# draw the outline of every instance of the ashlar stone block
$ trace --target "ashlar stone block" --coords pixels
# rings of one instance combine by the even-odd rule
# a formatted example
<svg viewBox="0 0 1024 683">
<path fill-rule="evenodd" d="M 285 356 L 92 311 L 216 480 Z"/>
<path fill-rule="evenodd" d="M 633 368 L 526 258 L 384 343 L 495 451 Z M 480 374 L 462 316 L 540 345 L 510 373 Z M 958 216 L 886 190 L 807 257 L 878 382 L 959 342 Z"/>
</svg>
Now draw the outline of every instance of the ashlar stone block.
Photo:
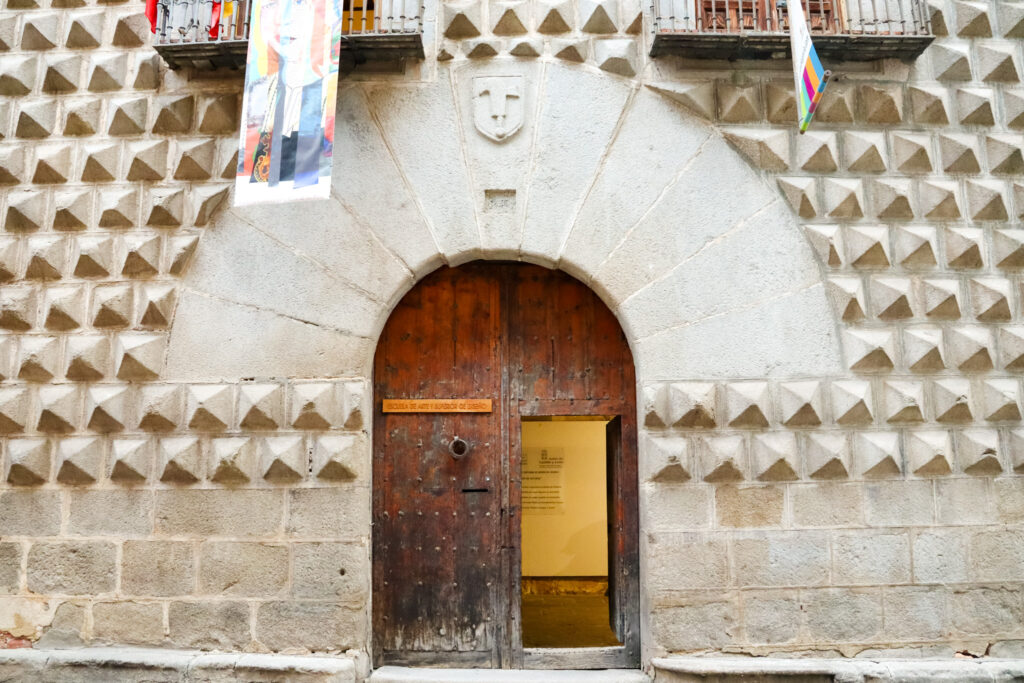
<svg viewBox="0 0 1024 683">
<path fill-rule="evenodd" d="M 759 89 L 759 84 L 753 83 L 746 85 L 737 84 L 726 81 L 719 81 L 717 85 L 718 99 L 718 116 L 721 121 L 729 123 L 748 123 L 761 119 L 761 105 Z"/>
<path fill-rule="evenodd" d="M 96 58 L 92 60 L 93 67 L 90 76 L 88 86 L 88 91 L 99 93 L 121 90 L 124 86 L 127 75 L 127 54 L 117 53 Z"/>
<path fill-rule="evenodd" d="M 86 290 L 80 286 L 48 287 L 44 292 L 43 308 L 44 322 L 44 327 L 50 330 L 61 331 L 67 331 L 79 328 L 84 324 L 86 311 Z"/>
<path fill-rule="evenodd" d="M 150 283 L 139 286 L 138 307 L 138 320 L 141 327 L 156 329 L 169 328 L 176 300 L 177 288 L 176 284 Z"/>
<path fill-rule="evenodd" d="M 541 57 L 544 47 L 542 41 L 537 39 L 514 40 L 512 47 L 509 48 L 508 53 L 513 56 L 530 58 L 535 57 Z"/>
<path fill-rule="evenodd" d="M 312 460 L 312 471 L 316 473 L 317 478 L 327 481 L 350 481 L 359 477 L 365 468 L 360 464 L 366 459 L 367 447 L 365 438 L 357 435 L 322 435 L 317 437 L 313 445 Z"/>
<path fill-rule="evenodd" d="M 234 485 L 247 483 L 253 480 L 256 475 L 257 457 L 256 445 L 252 439 L 228 437 L 211 439 L 211 456 L 209 464 L 209 479 L 214 482 Z"/>
<path fill-rule="evenodd" d="M 967 474 L 981 476 L 997 476 L 1003 472 L 1003 466 L 1001 460 L 998 434 L 995 430 L 987 429 L 968 429 L 958 433 L 958 451 L 960 468 Z M 1015 439 L 1011 438 L 1009 442 L 1013 443 Z"/>
<path fill-rule="evenodd" d="M 83 231 L 92 224 L 92 215 L 93 193 L 87 189 L 54 192 L 54 204 L 55 212 L 52 224 L 53 228 L 58 231 L 75 232 Z"/>
<path fill-rule="evenodd" d="M 827 292 L 833 306 L 843 321 L 848 322 L 856 322 L 864 319 L 866 306 L 864 297 L 863 284 L 860 278 L 844 277 L 829 277 L 827 281 Z"/>
<path fill-rule="evenodd" d="M 978 44 L 976 48 L 976 66 L 980 79 L 985 82 L 1016 83 L 1020 81 L 1020 75 L 1014 59 L 1015 50 L 1013 44 L 1000 44 L 986 41 Z"/>
<path fill-rule="evenodd" d="M 176 146 L 177 150 L 177 161 L 175 165 L 174 178 L 180 180 L 207 180 L 211 178 L 214 172 L 217 148 L 215 139 L 201 139 L 179 141 Z"/>
<path fill-rule="evenodd" d="M 241 417 L 240 426 L 247 430 L 270 430 L 277 429 L 284 425 L 284 387 L 279 384 L 244 384 L 239 387 L 239 413 Z"/>
<path fill-rule="evenodd" d="M 5 285 L 0 290 L 0 328 L 16 332 L 28 331 L 34 326 L 37 319 L 39 295 L 38 287 L 27 285 Z"/>
<path fill-rule="evenodd" d="M 870 278 L 870 292 L 874 307 L 874 315 L 883 320 L 898 320 L 913 317 L 914 313 L 911 306 L 912 294 L 911 280 L 905 278 L 874 277 Z"/>
<path fill-rule="evenodd" d="M 84 161 L 80 179 L 85 182 L 107 182 L 115 180 L 119 173 L 119 160 L 122 152 L 118 143 L 102 142 L 90 144 L 84 147 Z"/>
<path fill-rule="evenodd" d="M 948 266 L 955 269 L 975 269 L 984 267 L 983 246 L 984 242 L 983 231 L 978 228 L 947 228 L 944 232 L 946 257 Z"/>
<path fill-rule="evenodd" d="M 796 100 L 794 96 L 792 84 L 785 81 L 769 81 L 765 83 L 767 117 L 770 122 L 787 124 L 795 120 L 797 116 Z"/>
<path fill-rule="evenodd" d="M 60 376 L 62 366 L 61 361 L 60 338 L 55 336 L 24 336 L 20 338 L 17 358 L 18 378 L 29 382 L 48 382 Z"/>
<path fill-rule="evenodd" d="M 122 333 L 117 336 L 115 346 L 115 364 L 118 378 L 129 381 L 158 379 L 162 368 L 167 339 L 164 335 L 135 333 Z"/>
<path fill-rule="evenodd" d="M 97 225 L 102 228 L 130 228 L 139 224 L 140 194 L 138 187 L 129 188 L 113 188 L 99 192 L 99 199 L 100 217 Z"/>
<path fill-rule="evenodd" d="M 704 481 L 710 483 L 719 483 L 741 481 L 749 477 L 749 467 L 747 455 L 747 447 L 745 439 L 740 436 L 714 436 L 700 439 L 696 454 L 700 472 Z"/>
<path fill-rule="evenodd" d="M 789 203 L 792 209 L 802 218 L 816 218 L 819 214 L 819 203 L 817 195 L 817 183 L 815 179 L 810 177 L 784 177 L 776 179 L 780 190 Z"/>
<path fill-rule="evenodd" d="M 198 241 L 198 233 L 188 233 L 170 236 L 166 242 L 167 256 L 169 264 L 168 274 L 179 277 L 183 275 L 195 252 Z"/>
<path fill-rule="evenodd" d="M 1008 38 L 1019 38 L 1024 37 L 1024 3 L 1018 2 L 1007 1 L 997 4 L 998 21 L 1003 37 Z"/>
<path fill-rule="evenodd" d="M 862 84 L 859 89 L 866 122 L 874 124 L 897 124 L 901 122 L 903 117 L 903 96 L 900 88 Z"/>
<path fill-rule="evenodd" d="M 481 4 L 474 2 L 461 2 L 457 3 L 444 3 L 441 7 L 441 24 L 444 28 L 443 33 L 444 37 L 453 40 L 458 40 L 477 37 L 481 34 L 480 28 L 483 24 L 481 16 Z"/>
<path fill-rule="evenodd" d="M 844 243 L 847 253 L 847 262 L 858 268 L 884 268 L 890 266 L 889 237 L 889 230 L 882 226 L 851 225 L 844 229 Z"/>
<path fill-rule="evenodd" d="M 130 181 L 155 181 L 163 179 L 167 171 L 169 144 L 167 140 L 144 140 L 129 144 L 128 151 L 131 160 L 126 178 Z"/>
<path fill-rule="evenodd" d="M 994 119 L 992 107 L 992 93 L 990 89 L 972 88 L 961 88 L 956 91 L 956 98 L 959 120 L 962 125 L 969 125 L 990 126 L 994 124 Z"/>
<path fill-rule="evenodd" d="M 863 185 L 860 181 L 830 177 L 825 177 L 822 182 L 825 212 L 831 218 L 863 218 Z"/>
<path fill-rule="evenodd" d="M 194 437 L 178 437 L 176 438 L 161 438 L 158 443 L 157 450 L 157 470 L 161 482 L 177 484 L 190 484 L 197 483 L 202 476 L 202 450 L 199 440 Z"/>
<path fill-rule="evenodd" d="M 463 41 L 462 46 L 462 50 L 466 57 L 470 59 L 484 59 L 497 56 L 500 45 L 498 41 L 480 38 Z"/>
<path fill-rule="evenodd" d="M 771 414 L 769 386 L 767 382 L 736 382 L 725 385 L 725 401 L 729 427 L 761 429 L 769 426 L 769 418 Z"/>
<path fill-rule="evenodd" d="M 887 330 L 865 329 L 849 330 L 844 330 L 844 345 L 850 369 L 860 372 L 888 372 L 894 367 L 896 359 L 895 332 Z"/>
<path fill-rule="evenodd" d="M 691 382 L 689 383 L 673 383 L 669 388 L 669 399 L 670 423 L 672 427 L 689 429 L 698 428 L 714 428 L 717 424 L 717 390 L 714 383 Z"/>
<path fill-rule="evenodd" d="M 922 383 L 918 382 L 896 381 L 887 381 L 884 385 L 885 389 L 886 421 L 893 424 L 908 423 L 918 423 L 924 421 L 924 388 Z"/>
<path fill-rule="evenodd" d="M 91 317 L 93 327 L 100 329 L 127 327 L 131 325 L 133 304 L 132 286 L 125 284 L 113 284 L 111 285 L 101 285 L 94 288 L 93 293 Z"/>
<path fill-rule="evenodd" d="M 821 425 L 824 412 L 824 402 L 823 389 L 820 382 L 812 381 L 805 382 L 788 382 L 779 384 L 778 392 L 782 423 L 789 427 L 805 427 Z"/>
<path fill-rule="evenodd" d="M 206 226 L 223 204 L 229 193 L 229 185 L 223 184 L 204 184 L 191 187 L 191 201 L 194 211 L 194 216 L 191 223 L 199 227 Z"/>
<path fill-rule="evenodd" d="M 51 471 L 51 444 L 49 440 L 37 438 L 8 439 L 7 446 L 7 464 L 5 480 L 10 484 L 17 486 L 37 486 L 45 483 L 49 480 Z"/>
<path fill-rule="evenodd" d="M 844 153 L 847 170 L 856 173 L 881 173 L 887 171 L 884 133 L 874 132 L 847 131 L 843 133 Z"/>
<path fill-rule="evenodd" d="M 111 440 L 111 450 L 110 465 L 108 469 L 108 475 L 111 481 L 121 484 L 129 485 L 142 484 L 149 480 L 154 462 L 154 444 L 150 439 L 138 438 L 122 438 Z"/>
<path fill-rule="evenodd" d="M 161 239 L 159 235 L 142 233 L 128 235 L 123 238 L 123 243 L 125 247 L 125 258 L 120 274 L 134 278 L 144 278 L 151 277 L 159 273 Z"/>
<path fill-rule="evenodd" d="M 75 13 L 68 27 L 64 43 L 66 47 L 73 49 L 92 49 L 101 46 L 105 11 L 94 11 Z"/>
<path fill-rule="evenodd" d="M 1021 415 L 1018 396 L 1019 388 L 1017 380 L 1011 379 L 986 379 L 981 384 L 984 420 L 989 421 L 1021 421 Z"/>
<path fill-rule="evenodd" d="M 153 134 L 163 135 L 187 133 L 191 129 L 195 108 L 195 97 L 190 95 L 170 95 L 159 98 L 156 103 L 157 109 L 156 119 L 153 126 Z"/>
<path fill-rule="evenodd" d="M 770 433 L 754 435 L 751 449 L 752 465 L 756 479 L 760 481 L 794 481 L 800 478 L 797 472 L 797 448 L 795 435 L 791 432 L 770 432 Z"/>
<path fill-rule="evenodd" d="M 971 2 L 959 0 L 954 3 L 956 24 L 956 32 L 958 36 L 971 38 L 982 37 L 991 37 L 992 33 L 989 15 L 991 9 L 988 2 Z"/>
<path fill-rule="evenodd" d="M 1018 130 L 1024 128 L 1024 91 L 1006 88 L 1002 91 L 1003 113 L 1005 125 L 1009 128 Z"/>
<path fill-rule="evenodd" d="M 81 136 L 91 136 L 101 129 L 100 121 L 101 109 L 101 101 L 94 97 L 79 99 L 65 99 L 63 135 L 72 137 Z"/>
<path fill-rule="evenodd" d="M 985 327 L 975 326 L 958 326 L 946 328 L 945 333 L 945 339 L 948 359 L 950 364 L 963 372 L 982 372 L 992 369 L 993 344 L 991 331 Z"/>
<path fill-rule="evenodd" d="M 88 541 L 68 542 L 42 542 L 33 544 L 28 553 L 27 580 L 29 590 L 41 594 L 63 594 L 95 596 L 114 592 L 115 586 L 117 544 L 110 542 Z"/>
<path fill-rule="evenodd" d="M 1014 430 L 1009 433 L 1009 450 L 1008 454 L 1012 471 L 1019 474 L 1024 473 L 1024 430 Z"/>
<path fill-rule="evenodd" d="M 958 280 L 939 278 L 928 278 L 921 281 L 922 299 L 926 316 L 931 319 L 938 320 L 952 320 L 959 319 L 961 315 L 961 309 L 959 301 L 960 293 L 960 285 Z"/>
<path fill-rule="evenodd" d="M 1008 270 L 1015 270 L 1024 267 L 1024 230 L 1010 228 L 997 230 L 992 233 L 993 257 L 998 268 Z"/>
<path fill-rule="evenodd" d="M 994 174 L 1005 174 L 1020 175 L 1024 170 L 1024 156 L 1022 156 L 1021 148 L 1024 142 L 1020 136 L 1012 135 L 985 135 L 985 147 L 989 170 Z"/>
<path fill-rule="evenodd" d="M 123 431 L 130 422 L 129 417 L 132 396 L 129 388 L 123 385 L 97 385 L 89 387 L 86 393 L 86 405 L 85 412 L 88 428 L 93 431 L 104 433 Z"/>
<path fill-rule="evenodd" d="M 820 480 L 848 479 L 851 466 L 851 450 L 848 437 L 844 434 L 824 432 L 809 432 L 802 441 L 802 450 L 804 466 L 804 470 L 811 479 Z"/>
<path fill-rule="evenodd" d="M 490 6 L 490 15 L 492 24 L 491 31 L 494 35 L 503 36 L 515 36 L 522 35 L 528 32 L 527 25 L 529 21 L 527 3 L 518 1 L 495 3 Z"/>
<path fill-rule="evenodd" d="M 70 242 L 67 237 L 57 234 L 31 235 L 26 241 L 27 263 L 25 274 L 26 279 L 49 281 L 62 279 L 68 270 L 69 247 Z"/>
<path fill-rule="evenodd" d="M 845 426 L 872 424 L 873 420 L 873 405 L 871 387 L 868 381 L 848 380 L 831 382 L 830 389 L 832 407 L 836 423 Z"/>
<path fill-rule="evenodd" d="M 111 373 L 110 347 L 109 340 L 106 336 L 96 335 L 70 336 L 66 342 L 64 376 L 70 380 L 78 382 L 91 382 L 100 381 Z"/>
<path fill-rule="evenodd" d="M 234 387 L 228 384 L 215 384 L 211 385 L 195 384 L 187 386 L 186 395 L 186 418 L 189 429 L 196 431 L 221 431 L 233 425 Z"/>
<path fill-rule="evenodd" d="M 757 167 L 769 171 L 784 171 L 789 169 L 789 156 L 790 136 L 786 131 L 772 130 L 757 130 L 744 127 L 733 127 L 724 129 L 723 134 L 726 140 Z"/>
<path fill-rule="evenodd" d="M 935 50 L 931 52 L 932 72 L 936 80 L 950 82 L 972 81 L 972 77 L 968 44 L 959 44 L 948 41 L 944 41 L 937 44 Z"/>
<path fill-rule="evenodd" d="M 112 100 L 109 104 L 109 122 L 107 130 L 108 134 L 115 136 L 131 136 L 140 135 L 146 131 L 149 112 L 149 101 L 147 97 L 131 97 Z"/>
<path fill-rule="evenodd" d="M 829 123 L 852 123 L 854 119 L 856 91 L 852 84 L 845 84 L 837 83 L 836 89 L 829 92 L 832 97 L 822 100 L 815 116 L 820 120 Z"/>
<path fill-rule="evenodd" d="M 236 131 L 240 104 L 237 93 L 221 93 L 202 97 L 199 102 L 198 131 L 203 134 L 212 135 L 232 134 Z"/>
<path fill-rule="evenodd" d="M 1002 367 L 1010 371 L 1018 371 L 1024 369 L 1024 327 L 1018 326 L 1002 326 L 998 329 L 1000 353 L 1000 359 Z"/>
<path fill-rule="evenodd" d="M 63 484 L 84 485 L 95 483 L 100 477 L 103 471 L 105 445 L 103 439 L 95 437 L 63 438 L 57 443 L 57 461 L 58 465 L 57 480 Z"/>
<path fill-rule="evenodd" d="M 843 265 L 846 252 L 843 233 L 838 225 L 822 225 L 810 224 L 804 226 L 804 232 L 812 248 L 817 255 L 821 263 L 829 267 L 837 268 Z"/>
<path fill-rule="evenodd" d="M 952 445 L 949 433 L 945 431 L 931 430 L 927 431 L 907 431 L 906 440 L 908 467 L 915 475 L 922 477 L 944 476 L 951 473 L 952 452 Z"/>
<path fill-rule="evenodd" d="M 692 478 L 692 470 L 691 455 L 688 441 L 684 438 L 667 436 L 648 437 L 644 440 L 643 459 L 647 465 L 647 472 L 643 475 L 645 480 L 657 483 L 685 483 Z"/>
<path fill-rule="evenodd" d="M 938 136 L 938 142 L 943 170 L 948 173 L 961 174 L 978 174 L 981 170 L 978 149 L 978 140 L 977 136 L 966 134 L 943 133 Z"/>
<path fill-rule="evenodd" d="M 308 456 L 303 437 L 298 435 L 291 435 L 279 437 L 270 437 L 259 439 L 257 446 L 259 457 L 259 470 L 265 480 L 276 483 L 293 483 L 305 479 L 309 470 Z"/>
<path fill-rule="evenodd" d="M 891 143 L 893 166 L 900 171 L 909 174 L 930 173 L 933 169 L 931 158 L 931 137 L 923 134 L 893 133 L 891 137 Z"/>
<path fill-rule="evenodd" d="M 903 329 L 903 348 L 905 362 L 911 371 L 920 373 L 937 372 L 945 369 L 944 353 L 941 329 L 932 327 L 915 327 Z"/>
<path fill-rule="evenodd" d="M 5 284 L 11 281 L 19 279 L 23 276 L 23 271 L 21 253 L 22 240 L 12 235 L 0 235 L 0 282 Z"/>
<path fill-rule="evenodd" d="M 957 183 L 950 181 L 923 180 L 918 182 L 918 199 L 921 213 L 927 218 L 934 219 L 954 220 L 960 218 L 961 214 L 959 202 L 957 196 Z"/>
<path fill-rule="evenodd" d="M 341 416 L 333 383 L 325 382 L 299 382 L 291 385 L 290 398 L 290 419 L 292 426 L 298 429 L 325 430 L 338 426 L 342 423 Z"/>
<path fill-rule="evenodd" d="M 1005 322 L 1010 320 L 1011 314 L 1009 301 L 1011 285 L 1009 280 L 1001 278 L 971 278 L 969 285 L 974 315 L 979 320 L 985 322 Z"/>
<path fill-rule="evenodd" d="M 17 97 L 27 95 L 34 89 L 35 85 L 38 61 L 37 57 L 33 55 L 19 54 L 21 55 L 5 55 L 0 58 L 0 95 Z"/>
<path fill-rule="evenodd" d="M 876 216 L 881 219 L 892 220 L 914 219 L 914 211 L 911 204 L 911 194 L 912 180 L 904 178 L 879 178 L 868 181 L 868 185 Z"/>
<path fill-rule="evenodd" d="M 26 166 L 25 168 L 26 158 L 25 147 L 22 145 L 12 145 L 0 149 L 0 185 L 8 186 L 21 184 L 25 178 Z"/>
<path fill-rule="evenodd" d="M 914 85 L 909 88 L 909 95 L 911 110 L 915 121 L 920 124 L 945 125 L 949 123 L 948 106 L 946 102 L 947 89 L 936 87 L 931 87 L 920 85 Z"/>
<path fill-rule="evenodd" d="M 140 386 L 137 391 L 136 401 L 138 401 L 135 412 L 139 420 L 138 428 L 145 431 L 156 432 L 169 432 L 178 429 L 183 420 L 184 387 L 180 385 L 167 385 L 153 384 Z"/>
<path fill-rule="evenodd" d="M 79 427 L 82 409 L 82 396 L 79 387 L 64 385 L 51 385 L 41 387 L 38 392 L 39 410 L 36 428 L 39 432 L 56 433 L 70 433 L 76 431 Z"/>
<path fill-rule="evenodd" d="M 44 72 L 42 86 L 42 92 L 53 94 L 64 94 L 76 91 L 79 87 L 82 68 L 82 59 L 79 55 L 52 54 L 46 56 L 43 61 L 44 65 Z"/>
<path fill-rule="evenodd" d="M 796 166 L 805 171 L 816 173 L 832 173 L 838 169 L 837 137 L 835 133 L 808 133 L 798 136 L 796 147 Z"/>
<path fill-rule="evenodd" d="M 898 477 L 902 474 L 902 458 L 899 446 L 899 435 L 894 432 L 862 432 L 855 435 L 855 448 L 854 452 L 857 476 L 870 479 L 876 479 Z"/>
<path fill-rule="evenodd" d="M 56 47 L 59 41 L 58 32 L 61 17 L 55 13 L 47 13 L 45 14 L 27 14 L 23 23 L 21 42 L 21 49 L 26 50 L 48 50 Z"/>
<path fill-rule="evenodd" d="M 958 423 L 969 422 L 973 420 L 973 412 L 971 406 L 971 395 L 970 382 L 965 379 L 944 379 L 934 381 L 932 388 L 932 404 L 935 410 L 935 420 L 944 423 Z"/>
</svg>

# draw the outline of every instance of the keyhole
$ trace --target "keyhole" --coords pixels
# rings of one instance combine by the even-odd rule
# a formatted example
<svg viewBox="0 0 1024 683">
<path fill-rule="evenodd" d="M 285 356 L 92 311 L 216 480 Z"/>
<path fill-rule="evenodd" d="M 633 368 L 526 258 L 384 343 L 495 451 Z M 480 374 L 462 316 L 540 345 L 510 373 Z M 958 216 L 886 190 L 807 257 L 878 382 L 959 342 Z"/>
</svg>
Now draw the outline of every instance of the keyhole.
<svg viewBox="0 0 1024 683">
<path fill-rule="evenodd" d="M 469 452 L 469 444 L 464 440 L 457 436 L 454 437 L 449 446 L 449 450 L 454 459 L 459 459 L 463 457 Z"/>
</svg>

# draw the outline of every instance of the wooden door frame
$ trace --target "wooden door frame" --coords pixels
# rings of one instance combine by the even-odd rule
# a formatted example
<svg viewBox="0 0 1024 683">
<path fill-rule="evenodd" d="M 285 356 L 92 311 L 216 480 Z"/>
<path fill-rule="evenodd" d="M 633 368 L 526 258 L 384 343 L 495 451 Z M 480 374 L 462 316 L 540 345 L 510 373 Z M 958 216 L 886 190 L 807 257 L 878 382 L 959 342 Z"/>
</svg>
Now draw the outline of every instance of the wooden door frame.
<svg viewBox="0 0 1024 683">
<path fill-rule="evenodd" d="M 573 399 L 529 400 L 510 400 L 509 411 L 508 485 L 509 504 L 505 530 L 509 568 L 508 579 L 509 633 L 511 637 L 512 669 L 573 669 L 638 668 L 640 663 L 639 568 L 637 441 L 635 402 L 603 399 L 579 400 Z M 522 553 L 521 534 L 521 510 L 522 418 L 539 419 L 556 417 L 620 419 L 619 466 L 606 468 L 606 478 L 614 494 L 609 497 L 615 508 L 606 510 L 609 520 L 617 520 L 625 546 L 618 557 L 609 556 L 609 579 L 615 571 L 616 592 L 609 597 L 626 616 L 621 646 L 585 648 L 523 648 L 522 643 L 521 588 Z M 614 454 L 610 448 L 607 455 L 610 461 Z"/>
<path fill-rule="evenodd" d="M 506 602 L 495 631 L 499 667 L 506 669 L 575 669 L 638 668 L 640 664 L 639 520 L 639 502 L 636 386 L 615 399 L 524 399 L 512 394 L 508 366 L 512 360 L 508 348 L 510 336 L 511 275 L 501 276 L 502 339 L 499 344 L 499 355 L 502 365 L 500 395 L 495 402 L 501 411 L 501 441 L 505 456 L 501 458 L 501 518 L 497 528 L 502 576 L 507 578 Z M 622 636 L 623 646 L 598 648 L 533 648 L 526 651 L 522 646 L 521 589 L 521 419 L 559 416 L 620 418 L 621 425 L 618 449 L 608 449 L 609 460 L 614 450 L 619 456 L 618 463 L 607 468 L 606 478 L 610 486 L 608 518 L 615 521 L 623 542 L 619 544 L 620 552 L 609 560 L 609 579 L 615 566 L 615 599 L 619 611 L 626 615 Z M 378 441 L 376 431 L 383 428 L 377 376 L 372 379 L 374 411 L 371 458 L 376 462 Z M 452 652 L 420 652 L 407 664 L 434 665 L 452 664 Z M 380 654 L 375 643 L 375 628 L 371 627 L 369 648 L 374 664 Z M 379 482 L 374 479 L 371 516 L 376 508 Z M 371 576 L 376 566 L 372 553 L 374 541 L 371 534 Z M 599 297 L 583 283 L 579 283 L 599 301 Z M 631 369 L 635 369 L 634 358 L 628 353 Z M 382 335 L 390 322 L 394 309 L 385 323 Z M 379 338 L 374 357 L 374 369 L 380 342 Z M 374 609 L 371 584 L 371 614 Z M 411 289 L 420 286 L 429 275 Z M 504 266 L 509 262 L 493 262 Z"/>
</svg>

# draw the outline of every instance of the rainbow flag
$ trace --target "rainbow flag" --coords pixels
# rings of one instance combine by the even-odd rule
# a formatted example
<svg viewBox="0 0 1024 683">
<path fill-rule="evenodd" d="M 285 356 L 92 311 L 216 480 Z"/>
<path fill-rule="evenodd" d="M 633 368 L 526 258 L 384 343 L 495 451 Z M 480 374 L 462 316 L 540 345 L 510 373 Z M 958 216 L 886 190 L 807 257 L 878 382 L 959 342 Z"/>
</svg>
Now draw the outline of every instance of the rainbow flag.
<svg viewBox="0 0 1024 683">
<path fill-rule="evenodd" d="M 800 133 L 804 133 L 808 127 L 832 72 L 824 70 L 814 48 L 805 20 L 801 0 L 787 0 L 796 93 L 798 108 L 798 121 Z"/>
</svg>

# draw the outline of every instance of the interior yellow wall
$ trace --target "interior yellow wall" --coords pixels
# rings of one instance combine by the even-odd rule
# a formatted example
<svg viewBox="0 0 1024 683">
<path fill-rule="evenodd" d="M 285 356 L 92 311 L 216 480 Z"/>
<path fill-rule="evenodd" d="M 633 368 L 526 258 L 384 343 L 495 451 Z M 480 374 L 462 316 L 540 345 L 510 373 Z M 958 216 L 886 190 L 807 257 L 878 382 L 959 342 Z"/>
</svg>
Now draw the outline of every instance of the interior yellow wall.
<svg viewBox="0 0 1024 683">
<path fill-rule="evenodd" d="M 522 517 L 522 576 L 602 576 L 607 574 L 606 481 L 605 421 L 592 421 L 550 421 L 524 422 L 522 429 L 523 454 L 532 448 L 562 449 L 564 454 L 563 501 L 559 511 L 532 512 L 524 509 Z"/>
</svg>

